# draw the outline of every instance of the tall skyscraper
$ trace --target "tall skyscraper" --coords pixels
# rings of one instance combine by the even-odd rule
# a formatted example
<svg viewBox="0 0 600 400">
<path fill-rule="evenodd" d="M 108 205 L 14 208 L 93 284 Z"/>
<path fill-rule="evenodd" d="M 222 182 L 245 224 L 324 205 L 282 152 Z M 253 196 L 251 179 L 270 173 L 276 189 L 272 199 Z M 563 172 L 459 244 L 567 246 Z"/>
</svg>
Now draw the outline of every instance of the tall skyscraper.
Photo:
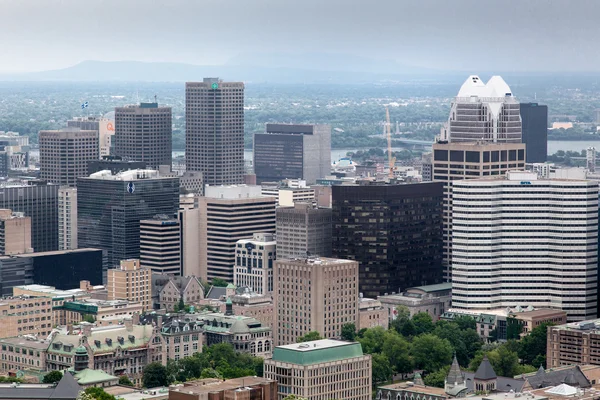
<svg viewBox="0 0 600 400">
<path fill-rule="evenodd" d="M 31 241 L 34 251 L 38 252 L 58 250 L 58 192 L 59 186 L 37 181 L 26 184 L 14 185 L 7 183 L 0 186 L 0 208 L 10 209 L 14 212 L 21 212 L 26 216 L 31 217 L 32 235 Z"/>
<path fill-rule="evenodd" d="M 9 209 L 0 209 L 0 255 L 11 255 L 20 254 L 28 252 L 32 252 L 31 237 L 31 218 L 26 216 L 22 213 L 14 213 Z"/>
<path fill-rule="evenodd" d="M 157 103 L 140 103 L 142 104 L 115 108 L 115 119 L 114 150 L 115 155 L 132 160 L 145 162 L 149 168 L 156 169 L 161 165 L 171 166 L 172 162 L 172 114 L 171 107 L 159 107 Z"/>
<path fill-rule="evenodd" d="M 162 215 L 158 215 L 150 219 L 145 219 L 140 221 L 140 262 L 143 267 L 148 268 L 157 273 L 181 275 L 181 242 L 180 221 L 173 216 Z"/>
<path fill-rule="evenodd" d="M 59 189 L 58 195 L 59 199 L 58 204 L 59 210 L 59 214 L 58 218 L 59 222 L 59 250 L 64 250 L 77 249 L 78 247 L 77 231 L 78 227 L 77 220 L 77 189 L 75 188 L 63 187 Z"/>
<path fill-rule="evenodd" d="M 520 112 L 522 123 L 522 140 L 526 147 L 526 163 L 544 163 L 547 159 L 547 141 L 548 119 L 548 106 L 536 103 L 520 103 Z"/>
<path fill-rule="evenodd" d="M 500 76 L 493 76 L 485 85 L 478 76 L 472 75 L 464 82 L 451 105 L 450 115 L 448 121 L 441 129 L 440 141 L 456 142 L 471 142 L 482 141 L 496 143 L 521 143 L 521 120 L 519 111 L 520 107 L 519 102 L 513 97 L 511 89 Z"/>
<path fill-rule="evenodd" d="M 453 308 L 485 310 L 519 306 L 563 309 L 569 321 L 582 320 L 596 317 L 598 250 L 598 183 L 593 181 L 575 180 L 538 180 L 537 174 L 526 172 L 509 172 L 505 179 L 499 177 L 453 182 L 452 293 Z"/>
<path fill-rule="evenodd" d="M 78 128 L 66 128 L 56 131 L 39 131 L 40 177 L 48 182 L 74 187 L 76 184 L 77 177 L 87 176 L 87 162 L 99 159 L 98 130 L 81 130 Z"/>
<path fill-rule="evenodd" d="M 443 184 L 436 182 L 391 185 L 375 183 L 371 184 L 332 186 L 333 216 L 333 253 L 334 257 L 359 261 L 360 267 L 360 290 L 365 296 L 374 298 L 385 293 L 399 292 L 410 287 L 439 283 L 442 279 L 442 206 Z"/>
<path fill-rule="evenodd" d="M 140 220 L 148 219 L 160 214 L 175 216 L 179 206 L 179 179 L 172 177 L 160 177 L 156 170 L 131 170 L 113 174 L 108 170 L 98 172 L 87 177 L 78 179 L 78 243 L 80 247 L 92 247 L 107 250 L 109 266 L 119 265 L 120 260 L 129 259 L 140 259 Z"/>
<path fill-rule="evenodd" d="M 277 210 L 276 228 L 277 248 L 278 259 L 304 258 L 308 256 L 330 257 L 332 253 L 332 210 L 329 208 L 319 208 L 307 203 L 297 203 L 292 207 L 279 207 Z"/>
<path fill-rule="evenodd" d="M 266 133 L 255 133 L 254 138 L 254 168 L 258 183 L 266 181 L 279 181 L 285 179 L 303 179 L 309 184 L 314 184 L 317 179 L 329 175 L 331 167 L 331 127 L 326 125 L 271 124 L 266 124 Z"/>
<path fill-rule="evenodd" d="M 432 145 L 434 162 L 433 181 L 444 183 L 443 221 L 444 225 L 444 277 L 446 281 L 450 281 L 451 277 L 452 205 L 452 184 L 454 180 L 473 179 L 486 176 L 500 176 L 512 169 L 525 169 L 525 144 L 509 143 L 464 142 L 454 143 L 438 143 Z"/>
<path fill-rule="evenodd" d="M 292 260 L 279 259 L 275 262 L 273 298 L 275 313 L 274 319 L 275 327 L 274 331 L 276 345 L 295 343 L 298 338 L 312 331 L 317 331 L 323 338 L 336 338 L 340 337 L 342 326 L 347 323 L 352 323 L 358 326 L 359 294 L 359 267 L 356 261 L 327 258 L 305 258 Z"/>
<path fill-rule="evenodd" d="M 186 82 L 186 170 L 191 171 L 198 171 L 203 173 L 204 183 L 210 185 L 222 185 L 241 184 L 244 180 L 244 84 L 240 82 L 224 82 L 216 78 L 206 78 L 201 82 Z"/>
<path fill-rule="evenodd" d="M 234 271 L 234 284 L 238 287 L 249 287 L 255 292 L 262 295 L 267 295 L 273 291 L 273 264 L 276 258 L 276 242 L 273 234 L 261 233 L 255 233 L 251 239 L 243 239 L 238 241 L 236 245 L 236 261 Z"/>
<path fill-rule="evenodd" d="M 218 277 L 232 283 L 236 254 L 236 243 L 242 239 L 252 239 L 254 232 L 275 233 L 276 225 L 276 219 L 275 198 L 262 196 L 260 186 L 252 186 L 240 185 L 238 186 L 207 186 L 205 196 L 198 199 L 200 226 L 199 238 L 200 260 L 200 278 L 206 282 Z"/>
</svg>

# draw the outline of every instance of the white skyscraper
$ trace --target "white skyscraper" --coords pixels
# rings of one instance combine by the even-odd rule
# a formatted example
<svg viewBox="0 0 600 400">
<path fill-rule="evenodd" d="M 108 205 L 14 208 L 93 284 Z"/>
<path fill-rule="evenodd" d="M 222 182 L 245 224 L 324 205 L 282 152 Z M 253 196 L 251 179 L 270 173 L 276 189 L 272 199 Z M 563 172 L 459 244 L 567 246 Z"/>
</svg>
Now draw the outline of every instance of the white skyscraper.
<svg viewBox="0 0 600 400">
<path fill-rule="evenodd" d="M 252 239 L 243 239 L 238 241 L 236 245 L 236 260 L 234 270 L 234 284 L 238 287 L 244 286 L 250 288 L 257 293 L 263 295 L 270 294 L 273 290 L 273 264 L 276 258 L 276 242 L 273 233 L 254 233 Z"/>
<path fill-rule="evenodd" d="M 58 217 L 59 225 L 59 250 L 63 250 L 78 249 L 77 199 L 77 188 L 61 187 L 58 192 L 58 203 L 59 213 Z"/>
<path fill-rule="evenodd" d="M 509 172 L 505 177 L 453 181 L 452 256 L 452 307 L 460 309 L 485 310 L 519 306 L 532 306 L 538 308 L 558 308 L 567 312 L 569 320 L 585 320 L 596 316 L 598 249 L 598 182 L 582 180 L 539 180 L 536 173 L 524 172 Z"/>
<path fill-rule="evenodd" d="M 517 99 L 513 97 L 511 89 L 500 76 L 493 76 L 485 85 L 477 75 L 471 75 L 463 84 L 451 105 L 451 110 L 448 121 L 441 130 L 439 141 L 445 142 L 474 142 L 481 141 L 491 143 L 521 143 L 522 137 L 522 129 L 520 113 L 520 105 Z"/>
</svg>

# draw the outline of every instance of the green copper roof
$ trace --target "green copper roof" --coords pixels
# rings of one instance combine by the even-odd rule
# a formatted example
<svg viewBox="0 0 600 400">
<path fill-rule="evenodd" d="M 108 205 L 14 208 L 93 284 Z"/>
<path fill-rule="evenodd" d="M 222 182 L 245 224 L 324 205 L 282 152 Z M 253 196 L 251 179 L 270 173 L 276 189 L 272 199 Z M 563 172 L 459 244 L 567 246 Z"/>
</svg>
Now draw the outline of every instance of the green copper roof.
<svg viewBox="0 0 600 400">
<path fill-rule="evenodd" d="M 276 347 L 274 350 L 272 360 L 280 362 L 302 365 L 308 365 L 335 361 L 363 356 L 362 346 L 358 343 L 351 343 L 325 339 L 315 341 Z"/>
<path fill-rule="evenodd" d="M 86 369 L 75 373 L 75 378 L 80 385 L 87 385 L 97 383 L 115 381 L 119 379 L 118 377 L 109 374 L 102 370 Z"/>
</svg>

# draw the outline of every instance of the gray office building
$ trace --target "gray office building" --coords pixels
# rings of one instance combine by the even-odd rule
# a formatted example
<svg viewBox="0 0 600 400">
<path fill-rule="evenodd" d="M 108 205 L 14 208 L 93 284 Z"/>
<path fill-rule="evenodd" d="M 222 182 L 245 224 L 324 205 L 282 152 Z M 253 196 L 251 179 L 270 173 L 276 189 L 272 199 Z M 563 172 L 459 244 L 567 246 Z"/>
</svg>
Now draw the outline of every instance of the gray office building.
<svg viewBox="0 0 600 400">
<path fill-rule="evenodd" d="M 156 169 L 161 165 L 172 165 L 172 112 L 171 107 L 159 107 L 157 103 L 142 103 L 138 105 L 131 105 L 115 108 L 115 122 L 114 151 L 115 155 L 135 161 L 144 161 L 148 167 Z"/>
<path fill-rule="evenodd" d="M 20 212 L 31 218 L 32 222 L 32 246 L 35 251 L 51 251 L 58 250 L 58 194 L 59 186 L 38 181 L 33 181 L 26 184 L 18 184 L 6 183 L 0 187 L 0 208 L 6 209 L 10 209 L 14 212 Z"/>
<path fill-rule="evenodd" d="M 78 179 L 78 247 L 91 247 L 106 250 L 109 266 L 117 266 L 122 259 L 140 258 L 140 220 L 149 219 L 160 213 L 175 217 L 179 207 L 179 179 L 175 177 L 160 177 L 157 170 L 131 170 L 113 174 L 109 170 L 98 172 L 87 177 Z"/>
<path fill-rule="evenodd" d="M 314 184 L 318 179 L 329 175 L 331 167 L 331 127 L 326 125 L 271 124 L 266 124 L 266 133 L 255 133 L 254 138 L 254 168 L 258 183 L 269 181 L 279 181 L 285 179 L 304 179 L 310 184 Z"/>
<path fill-rule="evenodd" d="M 536 103 L 520 103 L 520 112 L 522 123 L 522 139 L 526 146 L 526 163 L 543 163 L 547 161 L 547 145 L 548 123 L 548 106 Z"/>
<path fill-rule="evenodd" d="M 76 117 L 71 120 L 67 120 L 67 127 L 72 128 L 78 128 L 82 130 L 92 130 L 99 131 L 100 127 L 100 119 L 96 117 Z"/>
<path fill-rule="evenodd" d="M 204 184 L 215 185 L 223 185 L 240 184 L 244 182 L 244 84 L 240 82 L 224 82 L 216 78 L 206 78 L 201 82 L 186 82 L 186 171 L 202 172 Z"/>
<path fill-rule="evenodd" d="M 78 128 L 67 128 L 59 130 L 39 131 L 40 177 L 49 182 L 72 187 L 76 186 L 76 178 L 87 175 L 88 162 L 99 159 L 99 142 L 97 130 L 82 130 Z"/>
<path fill-rule="evenodd" d="M 307 203 L 297 203 L 292 207 L 281 207 L 276 210 L 276 235 L 277 239 L 276 252 L 278 259 L 306 258 L 308 256 L 331 257 L 332 251 L 332 208 L 320 208 Z"/>
</svg>

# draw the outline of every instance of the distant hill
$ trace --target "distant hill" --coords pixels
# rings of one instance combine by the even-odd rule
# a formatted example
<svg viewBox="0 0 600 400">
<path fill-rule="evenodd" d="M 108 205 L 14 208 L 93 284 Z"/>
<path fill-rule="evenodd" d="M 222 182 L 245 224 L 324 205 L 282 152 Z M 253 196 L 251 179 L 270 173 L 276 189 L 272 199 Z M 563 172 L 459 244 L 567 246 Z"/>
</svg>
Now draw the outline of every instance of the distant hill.
<svg viewBox="0 0 600 400">
<path fill-rule="evenodd" d="M 179 63 L 146 62 L 132 61 L 105 62 L 99 61 L 85 61 L 71 67 L 55 70 L 17 74 L 0 74 L 0 81 L 115 81 L 180 82 L 200 80 L 204 77 L 218 77 L 225 80 L 252 82 L 291 83 L 361 83 L 406 80 L 408 74 L 412 79 L 421 76 L 431 76 L 433 72 L 407 69 L 396 72 L 377 72 L 376 68 L 363 59 L 357 59 L 355 63 L 339 64 L 343 59 L 337 59 L 336 63 L 322 61 L 311 68 L 309 58 L 295 67 L 296 59 L 275 57 L 271 60 L 279 59 L 273 66 L 263 65 L 251 65 L 251 59 L 233 59 L 225 65 L 215 66 L 201 66 Z M 386 65 L 385 70 L 393 69 L 390 65 Z M 269 64 L 269 60 L 263 60 L 263 64 Z"/>
</svg>

